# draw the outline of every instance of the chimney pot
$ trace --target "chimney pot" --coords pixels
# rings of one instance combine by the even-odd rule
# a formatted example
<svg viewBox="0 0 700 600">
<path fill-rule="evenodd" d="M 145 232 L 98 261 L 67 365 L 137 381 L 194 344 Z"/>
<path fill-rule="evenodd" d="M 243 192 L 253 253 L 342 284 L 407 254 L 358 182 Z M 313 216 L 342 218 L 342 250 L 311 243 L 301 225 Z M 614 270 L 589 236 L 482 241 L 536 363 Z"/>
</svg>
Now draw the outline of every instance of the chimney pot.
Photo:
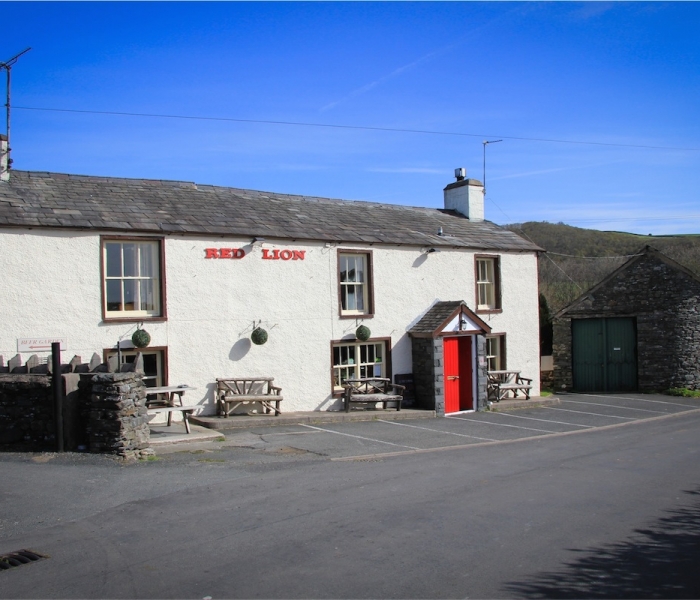
<svg viewBox="0 0 700 600">
<path fill-rule="evenodd" d="M 484 187 L 481 181 L 466 178 L 466 169 L 460 168 L 455 170 L 456 181 L 451 183 L 444 188 L 444 205 L 446 210 L 453 210 L 460 213 L 471 221 L 476 222 L 484 220 Z"/>
</svg>

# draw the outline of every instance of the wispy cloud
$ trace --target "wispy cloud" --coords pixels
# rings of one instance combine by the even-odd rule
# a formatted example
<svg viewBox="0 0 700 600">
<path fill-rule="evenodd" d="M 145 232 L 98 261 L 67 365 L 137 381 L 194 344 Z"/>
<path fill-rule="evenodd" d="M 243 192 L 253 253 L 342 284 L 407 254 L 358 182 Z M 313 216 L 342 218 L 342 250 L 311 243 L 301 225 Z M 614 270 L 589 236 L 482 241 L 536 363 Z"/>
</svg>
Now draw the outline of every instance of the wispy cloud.
<svg viewBox="0 0 700 600">
<path fill-rule="evenodd" d="M 695 231 L 700 215 L 695 207 L 691 210 L 685 207 L 660 207 L 658 211 L 648 207 L 641 213 L 638 203 L 631 201 L 613 203 L 609 202 L 591 203 L 584 205 L 579 204 L 545 205 L 540 207 L 535 214 L 529 214 L 528 219 L 541 219 L 553 222 L 562 222 L 576 226 L 606 230 L 612 230 L 660 234 L 669 233 L 689 233 Z"/>
<path fill-rule="evenodd" d="M 330 103 L 320 108 L 321 112 L 327 111 L 351 99 L 361 95 L 380 85 L 405 73 L 431 60 L 437 56 L 448 52 L 465 42 L 467 38 L 464 38 L 459 41 L 434 51 L 430 52 L 414 61 L 398 68 L 386 75 L 378 79 L 352 91 L 344 97 L 336 101 Z"/>
<path fill-rule="evenodd" d="M 444 174 L 445 169 L 418 167 L 409 167 L 387 168 L 378 168 L 375 167 L 366 169 L 367 172 L 384 173 L 418 174 Z"/>
<path fill-rule="evenodd" d="M 394 70 L 388 74 L 377 79 L 348 93 L 347 95 L 322 107 L 319 111 L 324 112 L 363 94 L 432 60 L 439 56 L 447 53 L 458 47 L 468 41 L 475 42 L 475 34 L 499 21 L 504 19 L 515 12 L 522 12 L 521 7 L 516 7 L 478 26 L 473 28 L 462 36 L 455 42 L 442 47 L 428 53 L 417 59 Z"/>
<path fill-rule="evenodd" d="M 584 2 L 575 4 L 576 8 L 571 14 L 575 19 L 585 21 L 599 16 L 615 9 L 619 3 L 616 2 Z"/>
<path fill-rule="evenodd" d="M 595 168 L 603 166 L 607 166 L 615 163 L 624 162 L 616 160 L 589 164 L 578 164 L 570 166 L 539 170 L 516 173 L 494 177 L 489 177 L 489 182 L 500 180 L 529 177 L 559 172 L 574 170 Z"/>
</svg>

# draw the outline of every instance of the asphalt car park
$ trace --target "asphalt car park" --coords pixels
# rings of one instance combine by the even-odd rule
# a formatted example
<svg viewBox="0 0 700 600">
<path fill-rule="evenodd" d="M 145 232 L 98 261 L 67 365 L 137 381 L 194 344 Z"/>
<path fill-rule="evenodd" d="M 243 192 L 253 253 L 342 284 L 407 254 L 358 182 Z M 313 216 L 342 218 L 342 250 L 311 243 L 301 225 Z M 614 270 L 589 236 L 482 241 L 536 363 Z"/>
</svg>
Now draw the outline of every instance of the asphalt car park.
<svg viewBox="0 0 700 600">
<path fill-rule="evenodd" d="M 268 457 L 309 458 L 340 460 L 374 460 L 405 454 L 440 451 L 476 445 L 506 443 L 552 435 L 568 435 L 602 428 L 619 427 L 645 420 L 681 416 L 686 412 L 700 409 L 700 400 L 696 399 L 661 395 L 630 393 L 624 394 L 561 394 L 559 403 L 504 411 L 497 403 L 491 411 L 462 413 L 439 418 L 395 420 L 382 419 L 382 411 L 378 410 L 373 420 L 343 423 L 300 424 L 278 427 L 255 427 L 243 431 L 226 433 L 226 440 L 217 444 L 220 450 L 240 448 L 256 451 Z"/>
</svg>

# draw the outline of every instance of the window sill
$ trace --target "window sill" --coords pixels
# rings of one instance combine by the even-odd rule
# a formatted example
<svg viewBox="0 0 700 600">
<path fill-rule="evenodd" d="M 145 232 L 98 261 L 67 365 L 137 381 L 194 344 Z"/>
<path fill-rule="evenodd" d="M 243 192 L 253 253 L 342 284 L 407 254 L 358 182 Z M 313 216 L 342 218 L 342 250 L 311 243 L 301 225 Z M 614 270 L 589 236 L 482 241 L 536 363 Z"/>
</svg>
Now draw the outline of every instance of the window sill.
<svg viewBox="0 0 700 600">
<path fill-rule="evenodd" d="M 150 322 L 162 322 L 167 321 L 167 317 L 161 316 L 156 317 L 142 316 L 130 316 L 110 317 L 106 316 L 101 320 L 105 323 L 127 323 Z"/>
<path fill-rule="evenodd" d="M 362 314 L 347 314 L 341 313 L 338 318 L 345 319 L 370 319 L 374 317 L 374 313 Z"/>
<path fill-rule="evenodd" d="M 495 308 L 497 309 L 476 309 L 475 312 L 477 314 L 495 314 L 502 313 L 504 309 L 500 308 Z"/>
</svg>

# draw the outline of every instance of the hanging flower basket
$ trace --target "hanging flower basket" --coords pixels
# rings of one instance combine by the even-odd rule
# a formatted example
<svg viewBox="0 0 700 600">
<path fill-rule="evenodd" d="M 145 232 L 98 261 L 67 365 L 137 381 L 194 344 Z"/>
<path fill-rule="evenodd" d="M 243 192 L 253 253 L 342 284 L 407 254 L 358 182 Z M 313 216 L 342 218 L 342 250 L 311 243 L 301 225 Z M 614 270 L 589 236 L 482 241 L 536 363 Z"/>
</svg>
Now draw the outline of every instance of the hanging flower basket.
<svg viewBox="0 0 700 600">
<path fill-rule="evenodd" d="M 371 336 L 371 332 L 369 328 L 364 325 L 360 325 L 357 329 L 355 333 L 357 339 L 363 341 L 368 340 Z"/>
<path fill-rule="evenodd" d="M 268 335 L 267 331 L 257 326 L 253 331 L 251 335 L 251 340 L 254 344 L 258 345 L 262 345 L 266 343 L 268 339 Z"/>
<path fill-rule="evenodd" d="M 150 334 L 146 331 L 142 329 L 137 329 L 132 336 L 131 340 L 134 346 L 138 348 L 142 348 L 146 347 L 150 344 L 151 338 Z"/>
</svg>

